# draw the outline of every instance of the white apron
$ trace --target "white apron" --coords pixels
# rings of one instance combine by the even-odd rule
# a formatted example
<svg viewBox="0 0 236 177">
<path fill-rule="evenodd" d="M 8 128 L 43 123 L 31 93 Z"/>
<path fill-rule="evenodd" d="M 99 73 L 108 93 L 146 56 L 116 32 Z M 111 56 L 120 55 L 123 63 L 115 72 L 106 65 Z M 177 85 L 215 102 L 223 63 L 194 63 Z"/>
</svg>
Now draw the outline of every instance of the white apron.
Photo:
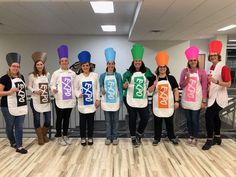
<svg viewBox="0 0 236 177">
<path fill-rule="evenodd" d="M 102 95 L 101 102 L 101 106 L 104 111 L 117 111 L 119 109 L 120 105 L 119 103 L 120 101 L 118 89 L 117 83 L 115 75 L 106 75 L 104 81 L 104 85 L 105 95 Z"/>
<path fill-rule="evenodd" d="M 48 77 L 46 75 L 40 76 L 34 78 L 34 82 L 33 87 L 35 90 L 40 90 L 44 92 L 40 95 L 34 94 L 31 95 L 32 99 L 34 108 L 37 112 L 41 112 L 41 113 L 50 111 L 51 110 L 50 101 L 49 90 L 49 86 Z"/>
<path fill-rule="evenodd" d="M 73 79 L 72 75 L 67 72 L 63 73 L 61 73 L 58 79 L 57 88 L 58 92 L 59 93 L 55 94 L 55 98 L 56 104 L 59 108 L 63 109 L 64 108 L 73 108 L 75 106 L 76 102 L 76 101 L 73 88 Z"/>
<path fill-rule="evenodd" d="M 19 116 L 26 115 L 28 112 L 27 102 L 26 91 L 26 86 L 22 79 L 18 78 L 15 78 L 11 80 L 12 82 L 12 88 L 18 88 L 19 90 L 20 91 L 16 92 L 9 96 L 7 96 L 8 106 L 9 111 L 11 115 L 15 116 Z"/>
<path fill-rule="evenodd" d="M 86 114 L 87 113 L 92 113 L 96 111 L 95 103 L 96 99 L 96 93 L 95 88 L 97 87 L 96 84 L 96 83 L 93 77 L 84 77 L 82 82 L 82 79 L 79 84 L 80 84 L 81 88 L 81 92 L 83 96 L 81 99 L 79 97 L 78 102 L 78 108 L 79 112 Z M 91 76 L 91 75 L 92 74 L 88 75 Z"/>
<path fill-rule="evenodd" d="M 132 107 L 137 108 L 142 108 L 146 107 L 148 103 L 147 94 L 146 78 L 144 74 L 144 73 L 139 72 L 135 72 L 132 76 L 131 78 L 131 82 L 129 84 L 127 91 L 127 104 Z"/>
<path fill-rule="evenodd" d="M 183 90 L 181 100 L 181 105 L 184 109 L 195 110 L 199 110 L 201 108 L 202 96 L 202 87 L 201 85 L 199 75 L 197 70 L 197 73 L 190 73 L 190 78 L 188 83 Z"/>
<path fill-rule="evenodd" d="M 171 86 L 168 80 L 161 80 L 163 81 L 158 81 L 155 90 L 154 94 L 153 95 L 153 112 L 155 116 L 162 118 L 167 118 L 173 115 L 174 111 L 174 101 L 173 92 L 171 88 Z M 156 79 L 158 80 L 158 78 Z"/>
<path fill-rule="evenodd" d="M 227 88 L 219 85 L 212 82 L 211 82 L 209 86 L 208 94 L 209 96 L 208 100 L 208 104 L 207 106 L 209 107 L 213 105 L 215 101 L 216 101 L 219 106 L 223 108 L 227 106 L 228 104 L 228 97 Z M 217 63 L 214 70 L 210 70 L 208 75 L 213 75 L 211 76 L 217 80 L 222 81 L 221 75 L 222 69 L 225 64 L 221 61 Z"/>
</svg>

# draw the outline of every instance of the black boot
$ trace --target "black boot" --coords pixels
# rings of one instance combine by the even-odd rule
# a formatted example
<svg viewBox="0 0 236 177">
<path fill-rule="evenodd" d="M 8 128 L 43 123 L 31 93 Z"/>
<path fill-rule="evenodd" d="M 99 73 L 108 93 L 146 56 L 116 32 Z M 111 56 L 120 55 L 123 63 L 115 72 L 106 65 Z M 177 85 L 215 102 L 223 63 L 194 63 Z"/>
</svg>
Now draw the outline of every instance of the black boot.
<svg viewBox="0 0 236 177">
<path fill-rule="evenodd" d="M 213 144 L 213 140 L 209 140 L 209 138 L 204 145 L 203 144 L 202 150 L 209 150 Z"/>
<path fill-rule="evenodd" d="M 213 145 L 217 145 L 215 144 L 220 145 L 221 145 L 222 141 L 221 137 L 216 137 L 216 135 L 213 139 Z"/>
<path fill-rule="evenodd" d="M 133 148 L 137 148 L 139 145 L 137 141 L 136 137 L 131 137 L 131 141 L 133 146 L 135 147 Z"/>
<path fill-rule="evenodd" d="M 137 133 L 136 136 L 136 140 L 139 146 L 142 142 L 141 143 L 142 134 Z"/>
</svg>

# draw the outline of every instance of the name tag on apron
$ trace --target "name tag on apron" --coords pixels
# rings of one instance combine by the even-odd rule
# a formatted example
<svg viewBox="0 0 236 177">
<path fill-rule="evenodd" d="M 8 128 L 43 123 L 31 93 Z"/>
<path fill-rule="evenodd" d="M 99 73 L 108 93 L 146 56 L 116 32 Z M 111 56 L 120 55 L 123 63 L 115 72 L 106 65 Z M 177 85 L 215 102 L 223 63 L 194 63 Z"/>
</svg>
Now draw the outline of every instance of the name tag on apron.
<svg viewBox="0 0 236 177">
<path fill-rule="evenodd" d="M 115 80 L 106 80 L 105 83 L 104 87 L 105 85 L 106 95 L 105 93 L 106 97 L 106 102 L 109 103 L 116 103 L 116 91 L 117 87 L 116 89 L 116 84 Z"/>
<path fill-rule="evenodd" d="M 83 101 L 84 105 L 92 105 L 93 103 L 93 94 L 92 81 L 85 81 L 87 82 L 82 82 L 82 87 Z"/>
<path fill-rule="evenodd" d="M 62 81 L 62 99 L 65 100 L 72 99 L 72 81 L 71 77 L 63 76 L 61 77 Z"/>
<path fill-rule="evenodd" d="M 134 87 L 133 98 L 139 99 L 143 99 L 144 97 L 144 79 L 141 75 L 141 77 L 134 77 Z"/>
<path fill-rule="evenodd" d="M 16 94 L 17 103 L 17 107 L 21 106 L 25 106 L 27 104 L 26 99 L 26 93 L 25 84 L 22 82 L 15 82 L 15 87 L 19 89 L 19 90 Z"/>
<path fill-rule="evenodd" d="M 40 96 L 40 104 L 45 104 L 50 102 L 49 94 L 48 83 L 39 83 L 39 88 L 42 92 L 42 94 Z"/>
<path fill-rule="evenodd" d="M 197 78 L 195 77 L 190 77 L 190 79 L 186 87 L 185 100 L 186 101 L 191 102 L 195 102 L 196 100 L 196 96 L 197 82 Z"/>
<path fill-rule="evenodd" d="M 162 85 L 158 85 L 158 98 L 157 100 L 159 109 L 160 108 L 168 108 L 169 106 L 168 100 L 169 98 L 169 94 L 168 96 L 169 92 L 169 89 L 168 84 L 160 84 Z"/>
</svg>

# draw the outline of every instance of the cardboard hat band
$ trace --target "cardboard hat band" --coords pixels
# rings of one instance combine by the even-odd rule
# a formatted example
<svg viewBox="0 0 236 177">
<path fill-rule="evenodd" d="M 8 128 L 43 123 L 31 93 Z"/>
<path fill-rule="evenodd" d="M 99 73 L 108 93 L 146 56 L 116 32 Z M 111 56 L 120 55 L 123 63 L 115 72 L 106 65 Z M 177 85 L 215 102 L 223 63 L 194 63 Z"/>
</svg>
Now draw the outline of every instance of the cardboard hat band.
<svg viewBox="0 0 236 177">
<path fill-rule="evenodd" d="M 14 63 L 19 63 L 20 64 L 21 59 L 21 55 L 17 53 L 16 53 L 12 52 L 14 53 L 9 53 L 6 55 L 6 59 L 8 66 L 11 66 L 13 62 Z"/>
<path fill-rule="evenodd" d="M 195 59 L 198 60 L 199 53 L 199 49 L 195 46 L 193 46 L 189 47 L 189 48 L 185 50 L 185 55 L 187 59 L 187 60 L 191 60 Z"/>
<path fill-rule="evenodd" d="M 91 56 L 90 52 L 86 51 L 83 51 L 78 54 L 78 59 L 80 63 L 85 63 L 89 62 L 90 64 Z"/>
<path fill-rule="evenodd" d="M 38 51 L 36 53 L 35 51 L 32 55 L 32 58 L 34 62 L 36 62 L 40 60 L 40 62 L 41 60 L 44 64 L 47 59 L 47 53 Z"/>
<path fill-rule="evenodd" d="M 157 53 L 155 59 L 158 66 L 163 66 L 168 65 L 169 58 L 168 54 L 164 51 L 161 51 Z"/>
<path fill-rule="evenodd" d="M 134 44 L 131 50 L 132 56 L 133 56 L 133 60 L 142 60 L 143 58 L 144 51 L 144 47 L 140 44 Z"/>
<path fill-rule="evenodd" d="M 59 59 L 63 58 L 67 58 L 68 60 L 68 46 L 64 45 L 61 45 L 60 48 L 59 46 L 57 50 Z"/>
<path fill-rule="evenodd" d="M 221 54 L 222 46 L 222 42 L 217 40 L 213 40 L 215 41 L 211 41 L 208 45 L 208 49 L 209 53 L 217 53 L 219 56 Z"/>
<path fill-rule="evenodd" d="M 106 48 L 105 51 L 106 62 L 115 61 L 116 53 L 116 51 L 112 48 Z"/>
</svg>

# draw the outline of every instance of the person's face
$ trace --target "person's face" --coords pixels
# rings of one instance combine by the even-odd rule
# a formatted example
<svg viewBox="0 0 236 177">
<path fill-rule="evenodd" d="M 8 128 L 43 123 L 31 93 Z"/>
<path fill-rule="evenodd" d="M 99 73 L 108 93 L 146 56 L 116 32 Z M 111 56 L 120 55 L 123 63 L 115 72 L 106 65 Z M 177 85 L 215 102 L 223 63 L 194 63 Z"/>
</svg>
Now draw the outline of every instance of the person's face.
<svg viewBox="0 0 236 177">
<path fill-rule="evenodd" d="M 159 66 L 159 73 L 162 74 L 166 74 L 167 68 L 166 66 Z"/>
<path fill-rule="evenodd" d="M 188 61 L 189 64 L 191 69 L 193 69 L 197 68 L 197 66 L 198 60 L 196 59 L 192 59 Z"/>
<path fill-rule="evenodd" d="M 134 67 L 137 69 L 135 70 L 139 70 L 142 65 L 142 60 L 141 59 L 139 60 L 134 60 Z"/>
<path fill-rule="evenodd" d="M 43 70 L 45 65 L 44 64 L 42 61 L 38 61 L 35 66 L 36 66 L 37 71 L 42 72 Z"/>
<path fill-rule="evenodd" d="M 87 63 L 82 64 L 82 69 L 83 73 L 87 73 L 86 74 L 90 72 L 89 69 L 90 71 L 90 65 L 87 61 Z"/>
<path fill-rule="evenodd" d="M 113 72 L 115 67 L 115 62 L 108 62 L 107 64 L 108 72 Z"/>
<path fill-rule="evenodd" d="M 62 69 L 66 69 L 64 70 L 68 69 L 69 62 L 67 58 L 61 58 L 59 62 L 60 65 Z"/>
<path fill-rule="evenodd" d="M 10 67 L 9 68 L 11 74 L 16 75 L 18 73 L 19 73 L 20 68 L 20 64 L 18 63 L 12 63 Z"/>
<path fill-rule="evenodd" d="M 212 61 L 212 64 L 217 64 L 219 62 L 218 55 L 217 53 L 210 53 L 209 55 L 209 59 L 211 63 Z"/>
</svg>

